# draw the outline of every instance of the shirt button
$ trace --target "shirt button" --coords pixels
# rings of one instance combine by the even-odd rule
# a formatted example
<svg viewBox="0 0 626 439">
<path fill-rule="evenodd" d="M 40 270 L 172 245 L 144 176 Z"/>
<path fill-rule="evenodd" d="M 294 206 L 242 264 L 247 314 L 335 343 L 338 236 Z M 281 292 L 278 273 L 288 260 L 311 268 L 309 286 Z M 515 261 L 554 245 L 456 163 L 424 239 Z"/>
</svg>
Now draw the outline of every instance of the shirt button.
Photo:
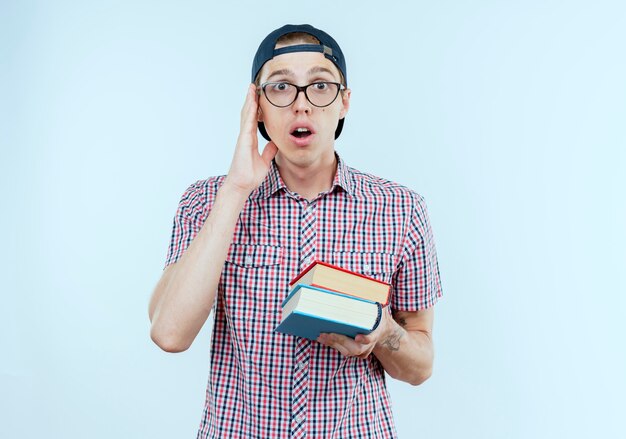
<svg viewBox="0 0 626 439">
<path fill-rule="evenodd" d="M 368 264 L 364 264 L 363 268 L 365 271 L 369 271 L 370 269 L 370 265 Z"/>
<path fill-rule="evenodd" d="M 295 417 L 295 421 L 298 423 L 300 423 L 304 421 L 305 419 L 305 417 L 301 415 L 298 415 Z"/>
<path fill-rule="evenodd" d="M 296 364 L 298 365 L 296 366 L 298 370 L 300 370 L 304 369 L 305 366 L 304 363 L 300 362 Z"/>
<path fill-rule="evenodd" d="M 304 260 L 304 264 L 307 265 L 311 264 L 312 260 L 313 259 L 309 257 Z"/>
<path fill-rule="evenodd" d="M 253 258 L 248 256 L 248 257 L 245 258 L 245 263 L 249 265 L 251 265 L 253 262 Z"/>
</svg>

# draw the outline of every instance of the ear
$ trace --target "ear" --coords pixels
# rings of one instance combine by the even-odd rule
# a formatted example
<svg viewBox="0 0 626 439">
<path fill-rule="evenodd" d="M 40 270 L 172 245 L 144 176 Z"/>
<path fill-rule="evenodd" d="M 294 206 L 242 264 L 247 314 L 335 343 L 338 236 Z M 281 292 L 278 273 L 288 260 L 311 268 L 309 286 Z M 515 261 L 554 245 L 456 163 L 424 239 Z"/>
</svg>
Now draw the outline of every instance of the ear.
<svg viewBox="0 0 626 439">
<path fill-rule="evenodd" d="M 262 94 L 258 88 L 257 86 L 256 97 L 255 95 L 257 107 L 257 121 L 260 122 L 264 122 L 263 117 L 263 112 L 261 106 L 262 101 L 261 103 Z"/>
<path fill-rule="evenodd" d="M 340 119 L 345 117 L 349 109 L 350 105 L 351 90 L 349 89 L 345 89 L 341 94 L 342 108 L 340 111 Z"/>
</svg>

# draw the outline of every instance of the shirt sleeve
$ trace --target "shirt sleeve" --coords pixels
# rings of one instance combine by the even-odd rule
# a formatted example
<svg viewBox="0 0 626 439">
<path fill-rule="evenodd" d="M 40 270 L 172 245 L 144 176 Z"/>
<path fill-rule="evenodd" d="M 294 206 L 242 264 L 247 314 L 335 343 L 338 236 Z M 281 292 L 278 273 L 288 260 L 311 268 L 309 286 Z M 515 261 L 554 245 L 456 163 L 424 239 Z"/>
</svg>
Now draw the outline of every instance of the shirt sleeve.
<svg viewBox="0 0 626 439">
<path fill-rule="evenodd" d="M 392 283 L 393 291 L 391 299 L 391 306 L 394 310 L 411 311 L 416 311 L 428 308 L 434 305 L 442 295 L 440 276 L 435 244 L 425 202 L 421 196 L 414 194 L 416 196 L 408 223 L 398 270 L 396 272 Z"/>
<path fill-rule="evenodd" d="M 168 249 L 164 268 L 178 261 L 200 230 L 204 223 L 214 200 L 214 193 L 210 190 L 213 185 L 211 180 L 201 180 L 189 186 L 183 194 L 179 203 L 173 222 L 170 244 Z"/>
</svg>

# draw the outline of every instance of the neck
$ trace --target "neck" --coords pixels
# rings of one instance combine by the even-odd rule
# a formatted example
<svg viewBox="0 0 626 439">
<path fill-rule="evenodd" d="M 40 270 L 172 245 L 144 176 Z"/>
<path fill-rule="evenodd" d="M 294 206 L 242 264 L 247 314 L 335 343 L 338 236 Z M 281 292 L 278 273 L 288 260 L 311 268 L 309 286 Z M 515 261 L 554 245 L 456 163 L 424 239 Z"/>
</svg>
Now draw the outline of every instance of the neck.
<svg viewBox="0 0 626 439">
<path fill-rule="evenodd" d="M 296 193 L 310 201 L 317 197 L 319 193 L 329 190 L 332 186 L 337 168 L 337 159 L 333 150 L 332 154 L 328 154 L 315 163 L 302 165 L 289 161 L 279 153 L 276 157 L 276 163 L 282 179 L 289 190 Z"/>
</svg>

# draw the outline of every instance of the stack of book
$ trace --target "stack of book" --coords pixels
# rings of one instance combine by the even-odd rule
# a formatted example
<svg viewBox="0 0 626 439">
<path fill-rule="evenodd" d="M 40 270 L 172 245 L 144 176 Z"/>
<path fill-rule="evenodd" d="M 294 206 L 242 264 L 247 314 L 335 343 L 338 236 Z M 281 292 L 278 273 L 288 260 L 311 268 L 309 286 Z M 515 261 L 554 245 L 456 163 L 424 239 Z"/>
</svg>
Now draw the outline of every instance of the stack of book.
<svg viewBox="0 0 626 439">
<path fill-rule="evenodd" d="M 339 333 L 353 338 L 358 334 L 368 334 L 378 327 L 382 314 L 382 307 L 388 304 L 391 289 L 390 284 L 320 261 L 315 261 L 290 282 L 290 292 L 282 304 L 282 319 L 275 331 L 314 340 L 322 333 Z"/>
</svg>

